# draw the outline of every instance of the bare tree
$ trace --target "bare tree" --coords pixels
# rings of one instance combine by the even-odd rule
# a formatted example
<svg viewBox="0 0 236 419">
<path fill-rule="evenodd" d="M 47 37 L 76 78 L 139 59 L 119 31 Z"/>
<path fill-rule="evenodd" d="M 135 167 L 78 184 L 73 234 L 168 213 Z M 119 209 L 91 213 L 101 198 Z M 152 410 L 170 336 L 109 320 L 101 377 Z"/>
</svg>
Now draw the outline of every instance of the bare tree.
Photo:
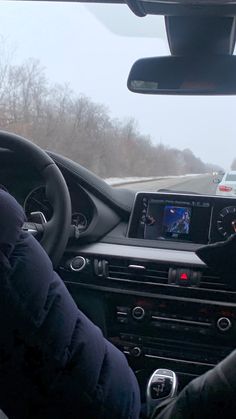
<svg viewBox="0 0 236 419">
<path fill-rule="evenodd" d="M 33 140 L 44 149 L 50 149 L 60 153 L 78 162 L 103 177 L 116 176 L 144 176 L 173 175 L 185 173 L 198 173 L 206 171 L 204 163 L 189 150 L 182 151 L 170 148 L 162 144 L 153 144 L 151 137 L 140 133 L 137 122 L 131 117 L 121 121 L 110 118 L 109 110 L 101 104 L 95 103 L 89 98 L 83 95 L 76 95 L 68 85 L 53 85 L 47 80 L 44 69 L 38 60 L 30 59 L 20 65 L 14 65 L 11 61 L 11 57 L 4 53 L 5 41 L 0 39 L 0 120 L 1 128 L 18 133 Z"/>
</svg>

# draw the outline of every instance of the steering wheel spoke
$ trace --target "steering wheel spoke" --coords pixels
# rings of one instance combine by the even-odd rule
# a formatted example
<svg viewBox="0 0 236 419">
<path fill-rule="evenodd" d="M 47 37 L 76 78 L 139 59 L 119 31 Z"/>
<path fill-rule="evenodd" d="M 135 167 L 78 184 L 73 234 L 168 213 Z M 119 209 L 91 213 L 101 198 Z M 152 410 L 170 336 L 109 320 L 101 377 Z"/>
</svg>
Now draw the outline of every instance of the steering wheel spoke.
<svg viewBox="0 0 236 419">
<path fill-rule="evenodd" d="M 43 224 L 36 223 L 32 222 L 25 222 L 22 227 L 22 230 L 28 232 L 38 239 L 39 241 L 41 237 L 42 238 L 44 231 L 45 230 Z"/>
</svg>

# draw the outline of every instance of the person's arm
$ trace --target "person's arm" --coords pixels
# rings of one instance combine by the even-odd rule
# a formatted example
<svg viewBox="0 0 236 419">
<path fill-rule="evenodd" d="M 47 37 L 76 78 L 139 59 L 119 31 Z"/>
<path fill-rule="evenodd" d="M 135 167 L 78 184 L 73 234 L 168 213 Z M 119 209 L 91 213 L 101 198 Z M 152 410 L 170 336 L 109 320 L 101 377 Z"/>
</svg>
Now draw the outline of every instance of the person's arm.
<svg viewBox="0 0 236 419">
<path fill-rule="evenodd" d="M 6 233 L 9 224 L 0 221 L 1 230 L 0 235 L 0 248 L 2 252 L 0 292 L 0 407 L 10 418 L 59 419 L 66 418 L 95 419 L 138 419 L 140 408 L 139 388 L 136 379 L 123 354 L 103 337 L 101 330 L 92 323 L 77 307 L 63 282 L 53 270 L 50 260 L 38 242 L 30 235 L 21 231 L 21 226 L 24 220 L 24 213 L 16 201 L 5 192 L 0 191 L 0 220 L 7 215 L 11 221 L 11 234 Z"/>
</svg>

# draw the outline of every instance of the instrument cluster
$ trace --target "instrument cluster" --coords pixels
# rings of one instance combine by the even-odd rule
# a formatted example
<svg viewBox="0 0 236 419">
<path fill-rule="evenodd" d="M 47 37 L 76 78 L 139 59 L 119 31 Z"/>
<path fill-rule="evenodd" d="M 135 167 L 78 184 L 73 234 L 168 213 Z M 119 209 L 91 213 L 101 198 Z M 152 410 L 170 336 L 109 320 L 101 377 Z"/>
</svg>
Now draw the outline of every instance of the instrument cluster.
<svg viewBox="0 0 236 419">
<path fill-rule="evenodd" d="M 219 233 L 223 238 L 227 238 L 231 235 L 236 233 L 236 205 L 232 205 L 224 208 L 218 213 L 216 223 L 216 227 Z"/>
<path fill-rule="evenodd" d="M 25 199 L 24 204 L 24 208 L 28 221 L 30 221 L 34 213 L 38 213 L 39 212 L 43 215 L 47 222 L 52 218 L 53 214 L 53 209 L 46 195 L 45 186 L 42 185 L 32 189 Z M 91 209 L 91 203 L 87 207 L 85 204 L 84 197 L 78 197 L 81 199 L 76 199 L 76 194 L 72 192 L 71 194 L 72 202 L 72 217 L 71 224 L 77 226 L 80 232 L 85 232 L 88 227 L 90 223 L 92 218 Z"/>
</svg>

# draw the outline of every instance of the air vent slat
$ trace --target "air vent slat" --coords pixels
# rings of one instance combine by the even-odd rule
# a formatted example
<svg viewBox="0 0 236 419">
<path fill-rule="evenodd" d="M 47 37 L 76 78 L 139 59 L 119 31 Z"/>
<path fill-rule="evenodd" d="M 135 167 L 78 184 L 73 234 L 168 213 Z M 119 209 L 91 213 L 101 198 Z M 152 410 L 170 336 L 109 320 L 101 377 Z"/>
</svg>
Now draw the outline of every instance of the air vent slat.
<svg viewBox="0 0 236 419">
<path fill-rule="evenodd" d="M 207 270 L 203 271 L 201 279 L 200 288 L 203 288 L 211 290 L 225 290 L 229 289 L 229 285 L 225 280 L 225 279 L 220 276 L 216 274 L 212 271 L 209 269 L 205 269 Z"/>
<path fill-rule="evenodd" d="M 128 279 L 148 281 L 149 280 L 156 281 L 154 282 L 168 283 L 168 278 L 164 276 L 157 276 L 143 275 L 139 275 L 121 272 L 119 271 L 115 271 L 111 270 L 113 271 L 109 271 L 109 277 L 112 278 L 121 278 Z"/>
<path fill-rule="evenodd" d="M 130 260 L 113 259 L 108 262 L 108 277 L 111 279 L 124 280 L 139 281 L 147 282 L 155 284 L 168 284 L 168 278 L 169 268 L 165 265 L 156 264 L 152 262 L 148 262 L 142 263 L 138 261 Z"/>
<path fill-rule="evenodd" d="M 204 287 L 210 287 L 215 289 L 220 287 L 222 288 L 226 288 L 226 284 L 217 283 L 217 284 L 213 282 L 205 282 L 202 284 L 200 284 Z"/>
</svg>

